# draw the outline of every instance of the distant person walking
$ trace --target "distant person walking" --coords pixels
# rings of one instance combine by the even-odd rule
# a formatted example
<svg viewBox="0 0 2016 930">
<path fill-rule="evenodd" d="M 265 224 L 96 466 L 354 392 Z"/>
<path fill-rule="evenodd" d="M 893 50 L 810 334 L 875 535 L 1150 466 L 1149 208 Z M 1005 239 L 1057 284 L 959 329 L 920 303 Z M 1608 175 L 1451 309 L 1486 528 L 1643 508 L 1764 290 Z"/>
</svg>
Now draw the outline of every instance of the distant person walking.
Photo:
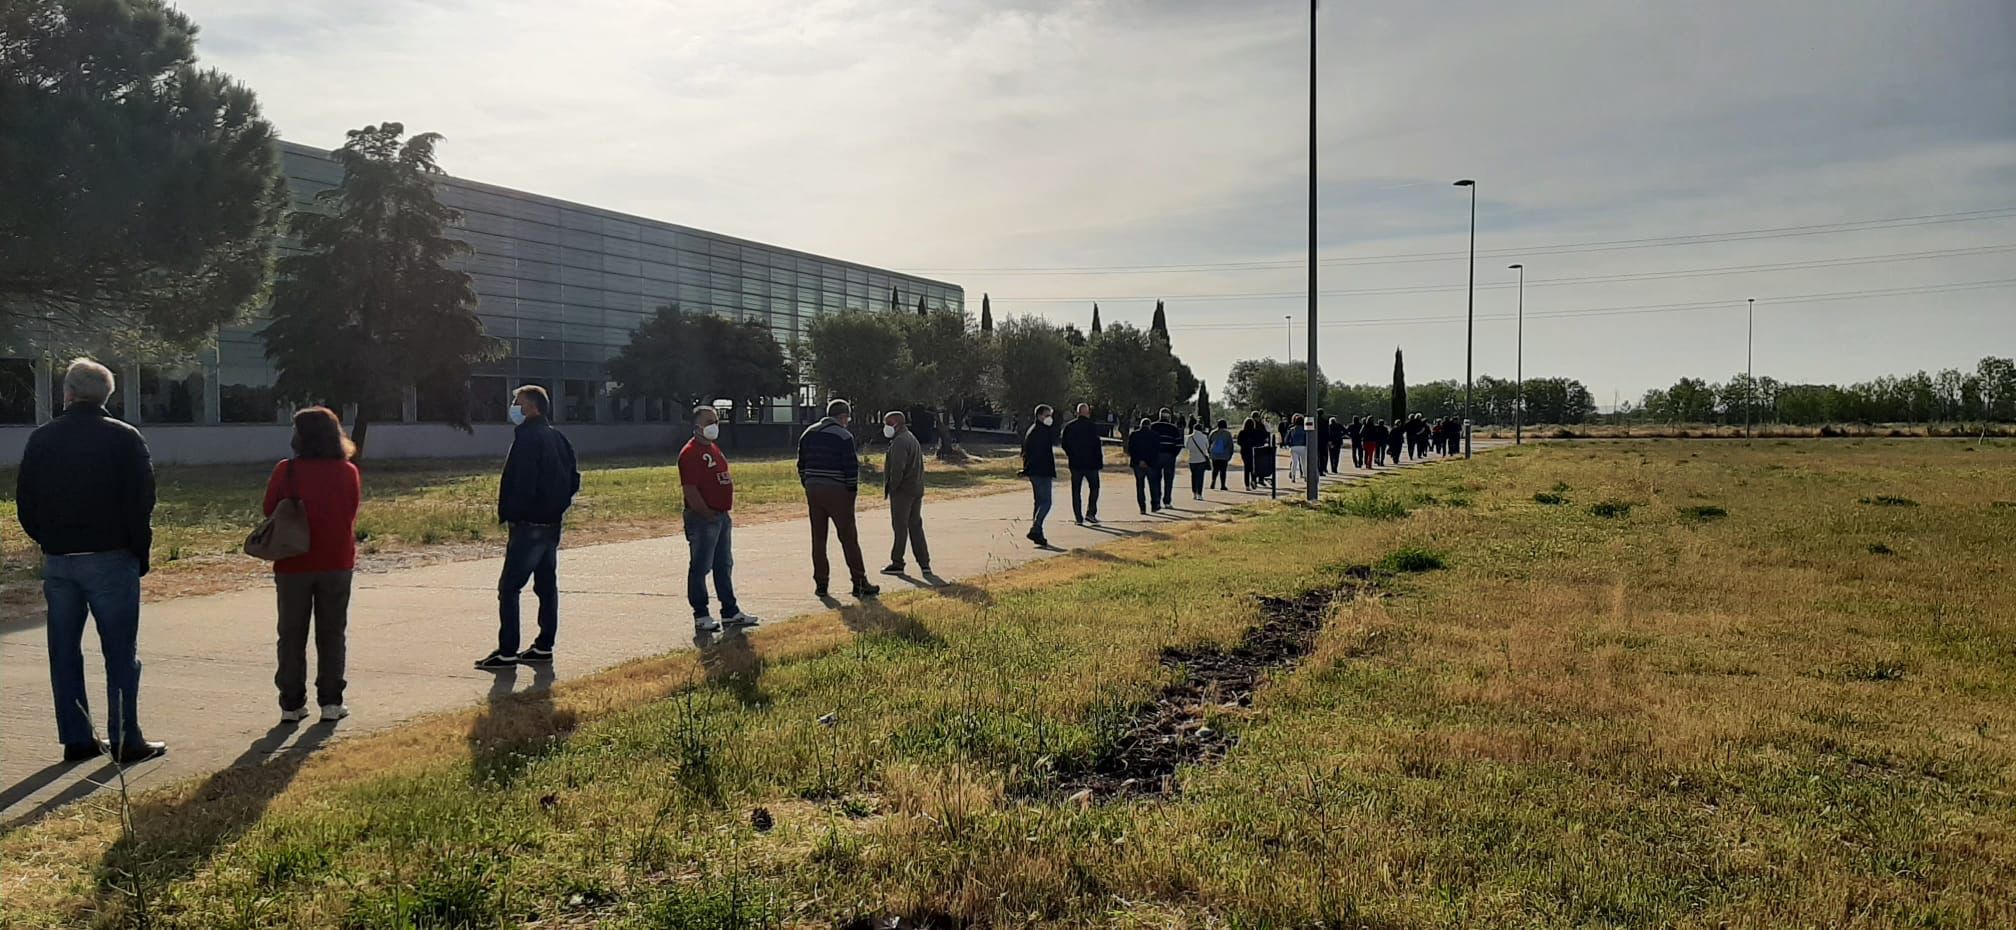
<svg viewBox="0 0 2016 930">
<path fill-rule="evenodd" d="M 275 679 L 283 723 L 306 720 L 306 649 L 312 628 L 316 657 L 316 701 L 322 722 L 333 722 L 349 715 L 344 702 L 347 649 L 346 632 L 356 559 L 356 522 L 361 500 L 361 475 L 352 462 L 356 449 L 344 433 L 338 416 L 326 407 L 303 408 L 293 416 L 292 458 L 279 462 L 269 478 L 261 509 L 270 518 L 283 500 L 298 500 L 310 528 L 308 552 L 273 563 L 277 601 L 278 663 Z"/>
<path fill-rule="evenodd" d="M 799 438 L 797 449 L 797 472 L 806 494 L 812 537 L 812 561 L 816 595 L 823 598 L 829 595 L 830 567 L 827 551 L 829 526 L 838 537 L 852 583 L 851 594 L 857 598 L 871 598 L 881 593 L 879 587 L 869 582 L 859 542 L 855 512 L 859 481 L 859 462 L 854 438 L 848 428 L 851 418 L 851 405 L 844 399 L 832 399 L 827 405 L 826 416 L 806 429 Z"/>
<path fill-rule="evenodd" d="M 1345 436 L 1343 425 L 1338 417 L 1331 417 L 1326 420 L 1324 450 L 1329 472 L 1335 473 L 1340 471 L 1341 454 Z"/>
<path fill-rule="evenodd" d="M 1289 481 L 1306 481 L 1310 476 L 1307 452 L 1308 434 L 1303 415 L 1298 413 L 1293 415 L 1284 443 L 1287 447 L 1290 454 Z"/>
<path fill-rule="evenodd" d="M 1049 543 L 1043 529 L 1044 523 L 1052 507 L 1056 468 L 1054 450 L 1057 440 L 1058 431 L 1055 425 L 1053 408 L 1046 404 L 1035 408 L 1035 422 L 1025 434 L 1022 449 L 1022 473 L 1030 482 L 1033 501 L 1032 524 L 1027 538 L 1038 547 L 1048 547 Z"/>
<path fill-rule="evenodd" d="M 1080 403 L 1075 407 L 1075 417 L 1060 431 L 1060 441 L 1071 477 L 1072 504 L 1075 524 L 1100 525 L 1097 514 L 1100 489 L 1100 477 L 1104 459 L 1104 449 L 1098 426 L 1092 418 L 1090 404 Z"/>
<path fill-rule="evenodd" d="M 689 546 L 687 593 L 697 632 L 714 633 L 726 626 L 743 627 L 758 625 L 759 619 L 742 611 L 734 589 L 732 535 L 733 482 L 729 464 L 717 441 L 720 433 L 719 416 L 714 406 L 702 404 L 692 411 L 692 436 L 680 450 L 677 461 L 683 501 L 683 531 Z M 711 572 L 723 615 L 717 620 L 711 616 L 706 580 Z"/>
<path fill-rule="evenodd" d="M 1387 429 L 1382 420 L 1375 418 L 1369 421 L 1365 427 L 1364 432 L 1366 467 L 1377 469 L 1380 465 L 1384 452 L 1383 447 L 1387 434 Z"/>
<path fill-rule="evenodd" d="M 1161 499 L 1164 507 L 1173 506 L 1173 492 L 1178 461 L 1185 440 L 1184 431 L 1176 422 L 1171 408 L 1163 407 L 1159 412 L 1157 419 L 1152 427 L 1158 443 L 1158 455 L 1155 463 L 1162 486 Z"/>
<path fill-rule="evenodd" d="M 550 424 L 550 395 L 538 384 L 518 387 L 507 411 L 515 429 L 499 489 L 498 520 L 509 525 L 504 563 L 499 582 L 499 632 L 497 649 L 475 663 L 478 670 L 506 670 L 522 664 L 548 664 L 552 661 L 559 616 L 557 557 L 563 519 L 581 485 L 575 454 L 568 440 Z M 520 652 L 520 594 L 530 579 L 538 602 L 538 633 L 532 646 Z"/>
<path fill-rule="evenodd" d="M 1160 476 L 1156 463 L 1160 449 L 1160 443 L 1152 428 L 1152 421 L 1143 417 L 1126 439 L 1126 451 L 1135 480 L 1137 503 L 1142 514 L 1160 511 L 1163 507 Z"/>
<path fill-rule="evenodd" d="M 1349 441 L 1353 464 L 1353 468 L 1364 468 L 1366 464 L 1364 447 L 1367 424 L 1365 417 L 1359 416 L 1354 418 L 1351 424 L 1346 427 L 1346 437 Z"/>
<path fill-rule="evenodd" d="M 925 456 L 920 443 L 909 429 L 907 414 L 901 411 L 891 411 L 884 416 L 883 433 L 889 444 L 884 463 L 885 497 L 889 501 L 893 538 L 890 564 L 882 569 L 882 573 L 901 575 L 906 569 L 906 543 L 915 553 L 920 572 L 931 573 L 930 558 L 921 512 L 925 488 Z"/>
<path fill-rule="evenodd" d="M 1234 434 L 1228 427 L 1228 421 L 1220 418 L 1210 436 L 1211 470 L 1211 486 L 1223 490 L 1229 490 L 1228 475 L 1230 461 L 1235 452 L 1236 442 Z"/>
<path fill-rule="evenodd" d="M 25 532 L 44 552 L 43 586 L 47 607 L 46 641 L 58 736 L 67 762 L 79 762 L 109 753 L 121 764 L 133 764 L 166 753 L 166 744 L 146 740 L 136 714 L 141 665 L 137 652 L 141 583 L 150 566 L 155 486 L 148 447 L 137 429 L 109 415 L 104 405 L 116 386 L 110 369 L 82 357 L 70 363 L 63 380 L 64 414 L 29 435 L 17 476 L 17 517 Z M 94 737 L 83 666 L 82 639 L 87 614 L 96 624 L 106 675 L 110 743 Z"/>
<path fill-rule="evenodd" d="M 1249 414 L 1236 438 L 1242 462 L 1242 468 L 1246 490 L 1250 491 L 1256 488 L 1255 458 L 1257 449 L 1267 444 L 1267 433 L 1257 413 Z"/>
<path fill-rule="evenodd" d="M 1190 430 L 1186 438 L 1184 453 L 1186 463 L 1190 471 L 1193 500 L 1203 502 L 1206 481 L 1211 469 L 1211 456 L 1210 439 L 1205 431 L 1203 422 L 1192 418 L 1189 422 Z"/>
</svg>

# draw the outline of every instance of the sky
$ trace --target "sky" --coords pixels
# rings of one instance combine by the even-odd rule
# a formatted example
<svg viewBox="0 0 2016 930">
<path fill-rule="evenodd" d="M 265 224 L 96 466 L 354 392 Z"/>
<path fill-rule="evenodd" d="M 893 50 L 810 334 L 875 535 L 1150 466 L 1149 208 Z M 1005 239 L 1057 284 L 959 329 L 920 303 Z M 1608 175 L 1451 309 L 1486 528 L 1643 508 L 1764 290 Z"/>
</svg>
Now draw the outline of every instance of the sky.
<svg viewBox="0 0 2016 930">
<path fill-rule="evenodd" d="M 284 138 L 334 148 L 347 129 L 386 120 L 444 134 L 442 165 L 459 176 L 962 284 L 973 312 L 988 293 L 996 318 L 1027 313 L 1086 326 L 1095 299 L 1104 321 L 1147 324 L 1157 297 L 1166 299 L 1174 349 L 1213 387 L 1238 358 L 1306 358 L 1309 143 L 1309 6 L 1274 0 L 571 0 L 181 0 L 198 25 L 202 59 L 252 86 Z M 1474 373 L 1512 376 L 1519 359 L 1517 262 L 1525 264 L 1523 366 L 1526 375 L 1579 377 L 1605 407 L 1688 375 L 1722 381 L 1745 368 L 1747 299 L 1755 298 L 1755 370 L 1787 382 L 1854 381 L 2016 354 L 2016 5 L 2004 0 L 1717 0 L 1655 4 L 1613 0 L 1332 2 L 1317 14 L 1319 363 L 1331 380 L 1386 382 L 1399 347 L 1411 381 L 1464 377 L 1471 192 L 1449 182 L 1476 178 Z"/>
</svg>

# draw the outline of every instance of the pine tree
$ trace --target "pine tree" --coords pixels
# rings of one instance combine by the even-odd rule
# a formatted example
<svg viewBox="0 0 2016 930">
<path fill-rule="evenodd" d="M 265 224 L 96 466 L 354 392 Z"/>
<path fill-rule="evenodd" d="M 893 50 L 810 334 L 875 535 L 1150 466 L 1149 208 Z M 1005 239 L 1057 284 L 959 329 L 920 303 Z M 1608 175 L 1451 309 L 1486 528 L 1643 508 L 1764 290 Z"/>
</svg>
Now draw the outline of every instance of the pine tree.
<svg viewBox="0 0 2016 930">
<path fill-rule="evenodd" d="M 1095 301 L 1093 308 L 1093 312 L 1090 333 L 1094 336 L 1100 335 L 1102 331 L 1099 308 Z"/>
<path fill-rule="evenodd" d="M 893 285 L 889 294 L 889 301 L 888 308 L 892 313 L 898 310 L 900 306 L 898 290 Z"/>
<path fill-rule="evenodd" d="M 1392 424 L 1397 425 L 1405 421 L 1407 408 L 1406 386 L 1402 351 L 1396 346 L 1393 373 L 1392 398 Z"/>
<path fill-rule="evenodd" d="M 929 313 L 924 296 L 920 294 L 917 306 L 917 314 L 921 317 L 927 317 Z"/>
<path fill-rule="evenodd" d="M 1163 301 L 1158 299 L 1152 318 L 1150 330 L 1151 336 L 1159 340 L 1165 345 L 1170 344 L 1170 337 L 1167 325 Z"/>
<path fill-rule="evenodd" d="M 989 296 L 983 292 L 983 302 L 980 323 L 981 332 L 985 334 L 991 334 L 994 328 L 991 313 L 991 306 Z"/>
</svg>

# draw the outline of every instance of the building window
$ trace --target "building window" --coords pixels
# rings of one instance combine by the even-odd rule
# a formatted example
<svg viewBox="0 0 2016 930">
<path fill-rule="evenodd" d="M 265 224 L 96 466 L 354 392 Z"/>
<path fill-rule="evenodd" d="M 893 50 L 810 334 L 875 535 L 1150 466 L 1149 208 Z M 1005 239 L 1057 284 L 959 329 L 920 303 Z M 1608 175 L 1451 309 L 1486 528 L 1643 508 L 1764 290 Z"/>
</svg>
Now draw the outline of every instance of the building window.
<svg viewBox="0 0 2016 930">
<path fill-rule="evenodd" d="M 598 382 L 578 379 L 563 380 L 563 400 L 564 421 L 570 423 L 592 423 L 597 421 L 597 400 L 600 394 Z"/>
<path fill-rule="evenodd" d="M 604 389 L 609 393 L 611 403 L 612 421 L 618 423 L 634 422 L 636 418 L 637 406 L 635 398 L 615 391 L 615 382 L 607 382 Z"/>
<path fill-rule="evenodd" d="M 512 387 L 503 376 L 479 376 L 470 378 L 469 412 L 468 416 L 470 423 L 498 423 L 506 420 Z"/>
<path fill-rule="evenodd" d="M 0 424 L 33 424 L 35 420 L 35 372 L 33 362 L 23 359 L 0 359 Z"/>
<path fill-rule="evenodd" d="M 138 389 L 141 422 L 147 424 L 182 423 L 196 423 L 203 400 L 204 386 L 201 370 L 184 369 L 168 370 L 143 367 L 139 370 Z"/>
<path fill-rule="evenodd" d="M 653 397 L 643 400 L 644 422 L 667 422 L 668 402 L 662 398 Z"/>
</svg>

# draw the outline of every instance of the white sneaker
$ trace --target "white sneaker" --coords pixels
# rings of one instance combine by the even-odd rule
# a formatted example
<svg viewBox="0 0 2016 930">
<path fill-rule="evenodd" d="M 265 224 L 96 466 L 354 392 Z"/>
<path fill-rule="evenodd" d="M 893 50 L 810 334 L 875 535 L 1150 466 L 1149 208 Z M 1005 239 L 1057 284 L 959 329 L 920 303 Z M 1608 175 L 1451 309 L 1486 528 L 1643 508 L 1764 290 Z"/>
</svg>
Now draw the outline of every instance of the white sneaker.
<svg viewBox="0 0 2016 930">
<path fill-rule="evenodd" d="M 349 710 L 346 705 L 336 704 L 322 705 L 320 709 L 320 722 L 329 723 L 343 719 L 349 715 Z M 305 708 L 302 712 L 305 717 Z"/>
<path fill-rule="evenodd" d="M 705 615 L 694 618 L 694 626 L 697 632 L 710 633 L 717 632 L 722 629 L 721 623 L 710 616 Z"/>
<path fill-rule="evenodd" d="M 760 619 L 754 616 L 738 610 L 735 614 L 723 618 L 722 622 L 727 625 L 732 626 L 748 627 L 760 624 Z"/>
<path fill-rule="evenodd" d="M 304 720 L 309 716 L 309 710 L 304 706 L 293 710 L 283 710 L 280 715 L 281 723 L 295 723 Z"/>
</svg>

